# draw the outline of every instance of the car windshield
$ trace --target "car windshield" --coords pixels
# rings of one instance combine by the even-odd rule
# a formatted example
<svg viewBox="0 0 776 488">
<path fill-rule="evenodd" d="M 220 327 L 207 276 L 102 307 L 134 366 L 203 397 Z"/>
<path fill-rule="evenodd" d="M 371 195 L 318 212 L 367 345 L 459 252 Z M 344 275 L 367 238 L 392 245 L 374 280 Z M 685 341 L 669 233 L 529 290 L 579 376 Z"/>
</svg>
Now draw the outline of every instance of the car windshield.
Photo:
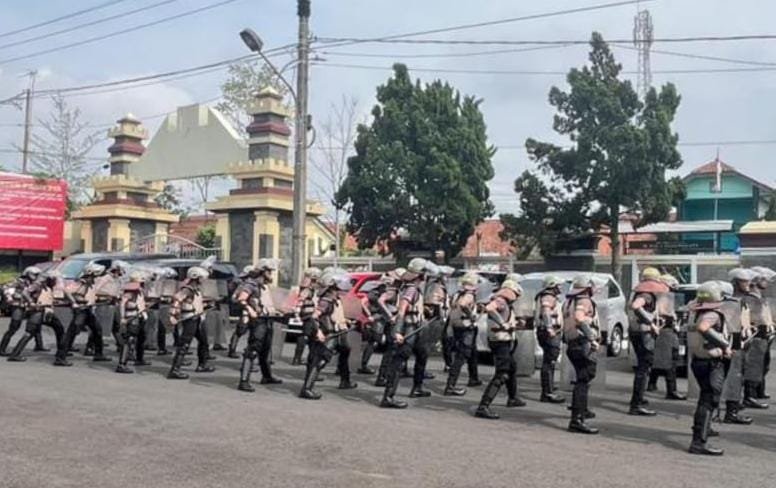
<svg viewBox="0 0 776 488">
<path fill-rule="evenodd" d="M 65 279 L 77 279 L 80 275 L 84 268 L 88 264 L 88 260 L 69 259 L 64 261 L 58 266 L 57 271 L 59 271 Z"/>
</svg>

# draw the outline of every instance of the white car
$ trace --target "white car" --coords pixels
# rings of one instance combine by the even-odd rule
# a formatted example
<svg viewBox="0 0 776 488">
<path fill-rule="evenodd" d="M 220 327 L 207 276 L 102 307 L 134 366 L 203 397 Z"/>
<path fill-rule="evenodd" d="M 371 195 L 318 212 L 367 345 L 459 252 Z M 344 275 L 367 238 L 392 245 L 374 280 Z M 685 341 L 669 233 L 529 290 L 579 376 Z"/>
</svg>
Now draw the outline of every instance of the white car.
<svg viewBox="0 0 776 488">
<path fill-rule="evenodd" d="M 599 313 L 602 337 L 607 347 L 609 355 L 614 357 L 619 356 L 623 349 L 627 347 L 628 319 L 626 311 L 626 296 L 611 274 L 601 273 L 588 273 L 607 285 L 598 290 L 594 298 Z M 556 276 L 566 282 L 562 290 L 564 294 L 569 290 L 572 279 L 582 272 L 576 271 L 557 271 L 526 274 L 520 284 L 524 291 L 523 299 L 527 302 L 534 301 L 537 294 L 541 291 L 544 278 L 549 275 Z M 487 341 L 487 321 L 483 318 L 478 323 L 479 331 L 477 348 L 479 352 L 489 352 Z M 541 350 L 537 345 L 536 350 L 537 364 L 541 363 Z M 529 319 L 529 328 L 533 329 L 533 319 Z"/>
</svg>

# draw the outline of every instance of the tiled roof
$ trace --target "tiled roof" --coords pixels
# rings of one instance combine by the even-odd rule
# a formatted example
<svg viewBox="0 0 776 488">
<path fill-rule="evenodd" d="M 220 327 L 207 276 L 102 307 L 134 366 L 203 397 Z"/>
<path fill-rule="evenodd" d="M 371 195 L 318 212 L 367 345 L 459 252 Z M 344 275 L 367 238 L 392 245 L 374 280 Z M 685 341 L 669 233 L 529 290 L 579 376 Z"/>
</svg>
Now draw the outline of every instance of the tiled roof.
<svg viewBox="0 0 776 488">
<path fill-rule="evenodd" d="M 729 164 L 720 161 L 721 168 L 723 174 L 735 174 L 749 181 L 756 186 L 769 192 L 774 191 L 772 187 L 742 173 Z M 717 171 L 717 161 L 715 160 L 704 164 L 690 172 L 683 180 L 687 180 L 696 177 L 715 176 Z"/>
<path fill-rule="evenodd" d="M 217 221 L 216 215 L 193 215 L 188 217 L 170 225 L 170 234 L 172 234 L 196 242 L 197 234 L 200 229 L 208 225 L 215 225 Z"/>
</svg>

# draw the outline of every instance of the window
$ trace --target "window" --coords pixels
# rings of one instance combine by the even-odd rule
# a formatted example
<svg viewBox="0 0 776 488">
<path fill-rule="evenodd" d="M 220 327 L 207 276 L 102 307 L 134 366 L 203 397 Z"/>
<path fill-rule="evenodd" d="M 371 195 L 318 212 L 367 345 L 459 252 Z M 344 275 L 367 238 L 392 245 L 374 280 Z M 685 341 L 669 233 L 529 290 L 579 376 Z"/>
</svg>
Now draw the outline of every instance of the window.
<svg viewBox="0 0 776 488">
<path fill-rule="evenodd" d="M 617 298 L 619 297 L 621 293 L 619 288 L 615 282 L 611 280 L 609 280 L 608 287 L 608 298 Z"/>
</svg>

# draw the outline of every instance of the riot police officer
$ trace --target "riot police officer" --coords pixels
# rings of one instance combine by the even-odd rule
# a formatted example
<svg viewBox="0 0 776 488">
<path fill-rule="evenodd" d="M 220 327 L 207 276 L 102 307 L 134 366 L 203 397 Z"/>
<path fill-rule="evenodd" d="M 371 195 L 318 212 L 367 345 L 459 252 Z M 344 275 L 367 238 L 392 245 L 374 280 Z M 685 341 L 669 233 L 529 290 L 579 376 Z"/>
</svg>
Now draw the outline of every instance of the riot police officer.
<svg viewBox="0 0 776 488">
<path fill-rule="evenodd" d="M 765 395 L 763 390 L 765 379 L 768 369 L 770 354 L 770 343 L 773 325 L 769 301 L 764 295 L 764 291 L 768 288 L 770 282 L 776 275 L 772 270 L 760 267 L 755 267 L 751 269 L 754 274 L 750 287 L 750 291 L 743 299 L 750 313 L 751 324 L 756 330 L 755 336 L 750 340 L 746 354 L 744 377 L 744 407 L 752 409 L 768 409 L 768 404 L 760 401 Z"/>
<path fill-rule="evenodd" d="M 231 296 L 231 301 L 236 307 L 236 311 L 240 317 L 230 338 L 227 355 L 230 358 L 236 359 L 240 357 L 237 352 L 237 348 L 241 337 L 247 332 L 248 328 L 247 312 L 245 311 L 244 304 L 240 302 L 239 296 L 244 290 L 248 290 L 249 293 L 253 293 L 253 290 L 259 287 L 261 274 L 260 270 L 256 267 L 252 265 L 245 265 L 239 281 L 236 285 L 234 293 Z"/>
<path fill-rule="evenodd" d="M 450 297 L 447 288 L 447 281 L 452 275 L 454 270 L 451 266 L 437 265 L 429 263 L 429 267 L 424 294 L 424 315 L 427 325 L 423 332 L 423 342 L 430 351 L 435 348 L 436 344 L 441 342 L 443 349 L 443 359 L 444 357 L 444 341 L 445 337 L 443 333 L 450 309 Z M 433 375 L 427 372 L 426 379 L 433 379 Z"/>
<path fill-rule="evenodd" d="M 523 407 L 526 403 L 517 396 L 517 366 L 513 355 L 514 351 L 516 325 L 512 305 L 523 293 L 522 287 L 518 283 L 511 280 L 505 280 L 485 308 L 488 321 L 488 345 L 493 355 L 495 366 L 495 373 L 485 390 L 475 414 L 476 417 L 488 419 L 498 419 L 499 415 L 490 410 L 490 405 L 497 395 L 502 385 L 506 384 L 508 396 L 507 407 Z"/>
<path fill-rule="evenodd" d="M 686 396 L 677 392 L 677 384 L 676 364 L 679 359 L 679 326 L 675 313 L 673 296 L 679 285 L 678 279 L 669 274 L 665 274 L 659 279 L 669 287 L 670 295 L 666 295 L 662 302 L 664 306 L 658 312 L 661 317 L 659 331 L 655 343 L 654 364 L 649 376 L 648 391 L 657 391 L 657 381 L 660 375 L 665 376 L 666 388 L 665 400 L 672 400 L 681 401 L 686 400 Z"/>
<path fill-rule="evenodd" d="M 640 282 L 633 291 L 633 296 L 630 308 L 636 318 L 630 322 L 629 337 L 637 360 L 629 411 L 630 415 L 652 416 L 657 415 L 655 411 L 647 409 L 643 406 L 645 402 L 644 393 L 646 389 L 651 369 L 653 365 L 656 339 L 659 332 L 660 314 L 658 301 L 670 293 L 669 287 L 660 280 L 661 274 L 657 269 L 649 267 L 643 270 Z"/>
<path fill-rule="evenodd" d="M 563 280 L 556 276 L 548 275 L 543 280 L 542 289 L 536 296 L 536 306 L 537 316 L 535 320 L 537 340 L 543 352 L 541 371 L 540 375 L 542 391 L 540 401 L 546 403 L 563 403 L 565 398 L 554 393 L 554 374 L 556 365 L 560 356 L 561 346 L 563 313 L 561 300 Z"/>
<path fill-rule="evenodd" d="M 272 335 L 272 320 L 275 314 L 269 287 L 272 282 L 272 273 L 278 268 L 271 259 L 261 259 L 254 269 L 255 281 L 247 282 L 238 294 L 238 302 L 242 305 L 244 317 L 243 321 L 247 323 L 248 343 L 243 352 L 243 357 L 240 372 L 239 390 L 249 392 L 256 391 L 250 381 L 253 363 L 257 358 L 262 376 L 261 385 L 281 384 L 283 381 L 272 376 L 270 358 Z"/>
<path fill-rule="evenodd" d="M 345 274 L 336 272 L 324 272 L 321 277 L 321 292 L 313 316 L 313 329 L 309 331 L 308 341 L 310 350 L 303 385 L 299 394 L 300 398 L 315 400 L 320 399 L 321 395 L 314 390 L 314 384 L 320 372 L 332 358 L 334 354 L 338 354 L 338 362 L 337 369 L 340 375 L 340 383 L 338 388 L 344 390 L 357 388 L 357 384 L 350 381 L 349 359 L 351 350 L 347 340 L 348 322 L 345 315 L 340 293 L 346 292 L 351 289 L 350 278 Z"/>
<path fill-rule="evenodd" d="M 312 320 L 312 316 L 315 311 L 316 305 L 316 296 L 315 291 L 319 280 L 321 276 L 321 269 L 312 267 L 305 270 L 302 282 L 300 285 L 295 312 L 296 317 L 302 324 L 303 331 L 297 339 L 292 365 L 301 365 L 304 351 L 307 344 L 307 336 L 303 330 L 307 327 L 305 324 Z"/>
<path fill-rule="evenodd" d="M 706 282 L 699 287 L 694 307 L 695 319 L 688 329 L 688 344 L 691 357 L 691 367 L 700 389 L 699 397 L 694 417 L 692 442 L 689 448 L 689 453 L 707 455 L 723 455 L 723 450 L 707 446 L 713 411 L 718 407 L 725 378 L 723 359 L 732 357 L 732 350 L 727 333 L 724 314 L 719 310 L 723 299 L 719 285 L 714 282 Z"/>
<path fill-rule="evenodd" d="M 102 330 L 95 315 L 96 298 L 95 287 L 95 280 L 105 272 L 105 266 L 92 263 L 87 265 L 78 281 L 75 291 L 66 295 L 73 308 L 73 317 L 68 327 L 65 339 L 68 350 L 72 349 L 75 340 L 84 326 L 87 330 L 94 348 L 94 361 L 111 361 L 103 353 L 103 341 Z"/>
<path fill-rule="evenodd" d="M 23 270 L 22 274 L 15 280 L 3 288 L 8 291 L 7 297 L 11 310 L 10 316 L 11 318 L 8 328 L 0 340 L 0 356 L 6 356 L 8 346 L 13 336 L 20 328 L 25 317 L 26 312 L 25 303 L 22 292 L 39 278 L 41 274 L 40 268 L 33 266 L 29 266 Z M 42 335 L 39 332 L 35 337 L 35 351 L 47 352 L 42 339 Z"/>
<path fill-rule="evenodd" d="M 744 348 L 752 333 L 749 312 L 741 297 L 748 293 L 751 279 L 751 271 L 741 268 L 735 268 L 728 273 L 731 282 L 717 282 L 721 292 L 722 299 L 720 310 L 725 319 L 725 324 L 730 335 L 730 341 L 732 353 L 731 357 L 723 360 L 725 371 L 725 380 L 721 394 L 721 401 L 725 403 L 725 414 L 723 422 L 730 424 L 748 425 L 754 421 L 751 417 L 741 414 L 743 397 Z"/>
<path fill-rule="evenodd" d="M 478 379 L 477 369 L 477 337 L 478 333 L 477 324 L 478 314 L 476 296 L 478 277 L 475 273 L 467 273 L 459 279 L 460 289 L 452 298 L 448 326 L 451 330 L 453 339 L 452 352 L 453 359 L 449 369 L 447 382 L 444 394 L 448 396 L 462 396 L 466 394 L 466 388 L 457 387 L 457 381 L 464 363 L 469 366 L 469 379 Z"/>
<path fill-rule="evenodd" d="M 198 345 L 197 349 L 198 363 L 196 373 L 210 373 L 216 369 L 208 364 L 208 355 L 209 351 L 207 333 L 203 324 L 204 306 L 201 290 L 201 282 L 209 277 L 209 272 L 197 266 L 189 268 L 187 272 L 187 278 L 181 285 L 173 300 L 169 318 L 170 324 L 174 327 L 180 324 L 181 328 L 181 336 L 167 376 L 168 379 L 187 379 L 188 375 L 181 371 L 185 356 L 190 346 L 191 341 L 196 338 Z"/>
<path fill-rule="evenodd" d="M 588 407 L 588 395 L 590 383 L 594 380 L 597 372 L 597 360 L 596 355 L 599 348 L 600 332 L 597 309 L 593 296 L 596 285 L 595 278 L 583 274 L 575 277 L 563 308 L 564 323 L 563 328 L 564 339 L 567 344 L 567 356 L 575 371 L 575 381 L 572 395 L 571 418 L 568 428 L 569 432 L 587 434 L 597 434 L 600 430 L 587 424 L 586 419 L 594 416 Z"/>
<path fill-rule="evenodd" d="M 393 333 L 391 365 L 388 372 L 385 390 L 380 406 L 384 408 L 406 408 L 407 404 L 394 398 L 399 382 L 404 361 L 415 355 L 415 361 L 413 379 L 413 385 L 409 397 L 414 398 L 428 397 L 431 393 L 423 389 L 428 352 L 419 334 L 423 325 L 423 295 L 421 291 L 424 277 L 429 264 L 424 258 L 413 258 L 409 263 L 406 270 L 402 276 L 403 285 L 398 302 L 396 322 Z"/>
<path fill-rule="evenodd" d="M 25 329 L 25 333 L 16 345 L 7 361 L 18 362 L 27 360 L 23 355 L 23 351 L 30 340 L 41 334 L 42 325 L 46 325 L 54 330 L 57 347 L 57 352 L 54 364 L 58 366 L 70 366 L 66 359 L 66 346 L 64 340 L 65 332 L 64 327 L 54 313 L 54 289 L 59 283 L 59 275 L 54 271 L 48 271 L 21 291 L 23 300 L 29 313 Z"/>
<path fill-rule="evenodd" d="M 378 370 L 377 377 L 374 385 L 378 387 L 385 387 L 387 384 L 387 379 L 394 352 L 396 351 L 396 347 L 394 343 L 394 328 L 400 287 L 402 282 L 401 278 L 406 271 L 404 268 L 398 268 L 385 274 L 382 279 L 387 285 L 378 298 L 379 306 L 385 311 L 382 314 L 382 340 L 384 341 L 385 347 Z"/>
<path fill-rule="evenodd" d="M 373 280 L 366 283 L 362 286 L 360 291 L 366 295 L 361 299 L 362 311 L 366 322 L 362 328 L 362 350 L 361 363 L 357 373 L 365 375 L 375 375 L 375 370 L 369 366 L 370 361 L 375 349 L 383 339 L 386 322 L 392 320 L 392 315 L 381 300 L 392 280 L 384 275 L 378 280 Z"/>
<path fill-rule="evenodd" d="M 124 288 L 119 307 L 120 322 L 119 335 L 119 357 L 116 373 L 133 373 L 132 369 L 127 366 L 130 348 L 134 350 L 135 354 L 134 362 L 135 366 L 151 365 L 144 358 L 146 335 L 146 322 L 148 318 L 148 310 L 146 304 L 144 287 L 145 277 L 140 271 L 133 271 L 130 275 L 130 281 Z"/>
<path fill-rule="evenodd" d="M 178 284 L 176 280 L 178 276 L 176 271 L 172 268 L 167 267 L 162 269 L 158 278 L 160 287 L 158 303 L 158 323 L 156 332 L 157 348 L 157 355 L 161 356 L 169 354 L 167 347 L 167 333 L 171 330 L 173 337 L 173 345 L 177 348 L 179 341 L 178 327 L 174 326 L 170 321 L 170 314 L 175 294 L 177 291 Z"/>
</svg>

